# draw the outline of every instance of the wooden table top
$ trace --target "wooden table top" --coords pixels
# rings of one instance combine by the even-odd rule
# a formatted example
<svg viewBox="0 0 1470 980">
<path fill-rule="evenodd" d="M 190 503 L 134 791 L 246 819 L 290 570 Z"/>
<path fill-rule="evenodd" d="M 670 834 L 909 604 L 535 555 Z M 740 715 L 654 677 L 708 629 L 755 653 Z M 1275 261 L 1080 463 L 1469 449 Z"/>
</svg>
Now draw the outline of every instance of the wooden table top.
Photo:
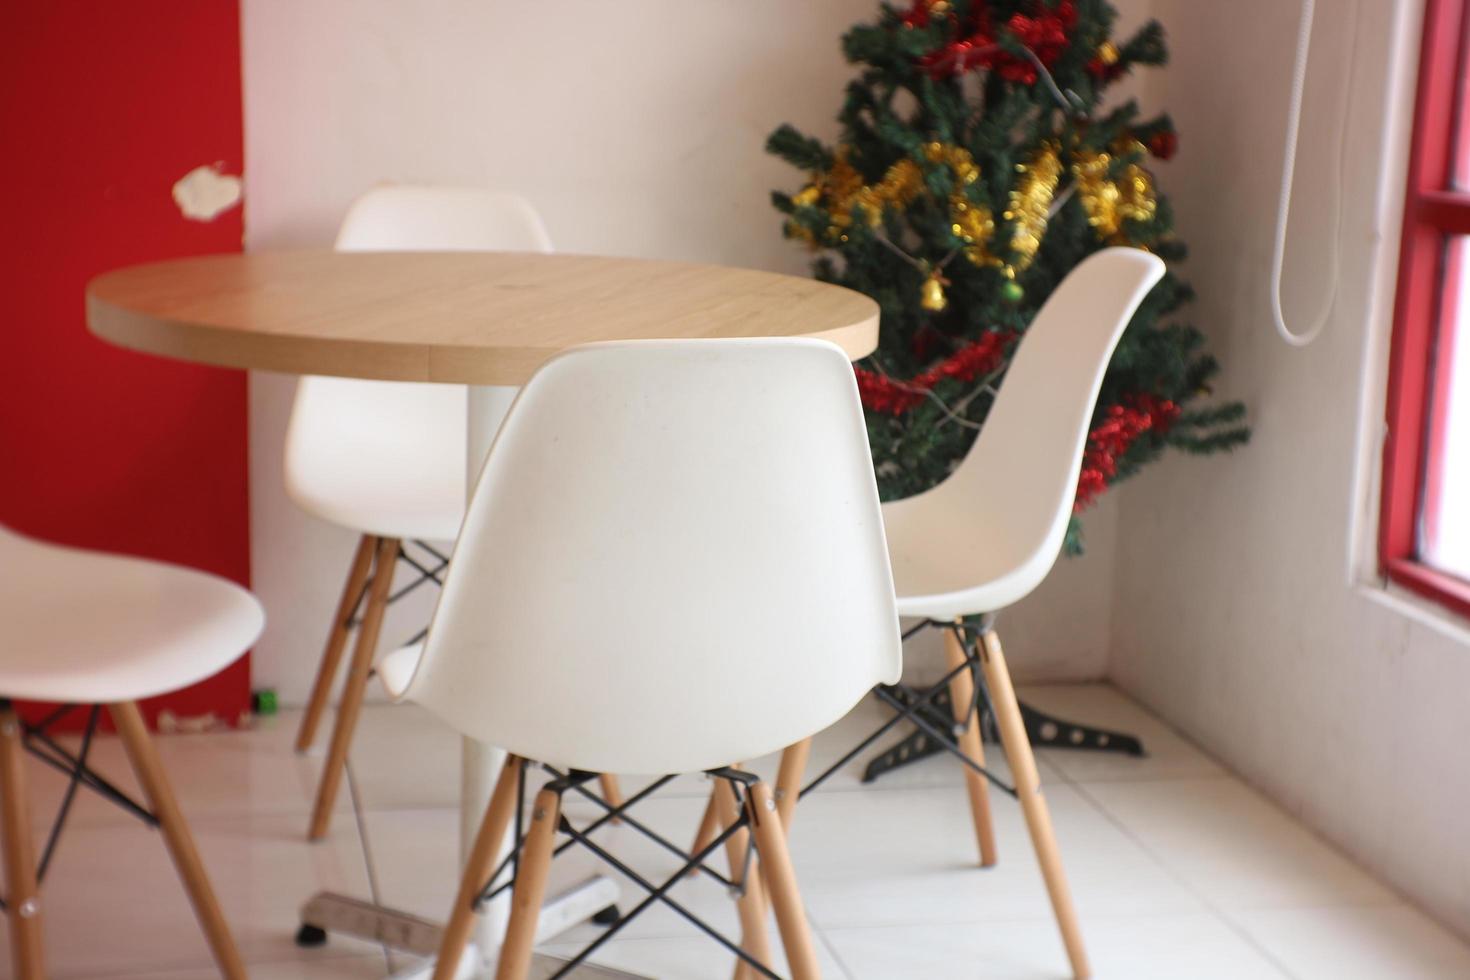
<svg viewBox="0 0 1470 980">
<path fill-rule="evenodd" d="M 87 320 L 93 334 L 122 347 L 207 364 L 291 373 L 472 384 L 521 385 L 547 359 L 566 347 L 606 340 L 802 336 L 830 339 L 855 360 L 872 352 L 878 339 L 878 308 L 871 298 L 847 289 L 807 279 L 753 270 L 662 261 L 553 254 L 473 252 L 382 253 L 312 250 L 207 256 L 129 267 L 98 276 L 87 285 Z"/>
</svg>

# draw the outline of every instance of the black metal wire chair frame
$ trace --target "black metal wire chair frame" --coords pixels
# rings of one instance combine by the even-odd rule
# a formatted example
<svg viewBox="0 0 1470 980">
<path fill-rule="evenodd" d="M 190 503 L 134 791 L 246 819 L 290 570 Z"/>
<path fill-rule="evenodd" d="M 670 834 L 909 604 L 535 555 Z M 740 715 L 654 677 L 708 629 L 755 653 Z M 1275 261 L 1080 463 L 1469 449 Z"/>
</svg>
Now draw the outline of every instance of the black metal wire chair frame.
<svg viewBox="0 0 1470 980">
<path fill-rule="evenodd" d="M 913 695 L 895 685 L 877 685 L 871 693 L 896 713 L 892 717 L 804 786 L 800 791 L 799 798 L 812 792 L 877 741 L 904 721 L 910 722 L 938 746 L 987 780 L 998 789 L 1014 798 L 1018 795 L 1016 788 L 967 756 L 958 745 L 957 737 L 973 723 L 989 725 L 994 714 L 984 674 L 980 640 L 993 626 L 993 617 L 985 616 L 976 624 L 926 619 L 904 632 L 900 640 L 905 642 L 922 631 L 933 628 L 950 630 L 956 637 L 964 654 L 964 661 L 946 672 L 938 681 Z M 935 702 L 942 695 L 947 695 L 951 682 L 967 670 L 971 673 L 974 696 L 965 713 L 965 722 L 954 721 L 947 732 L 934 722 Z"/>
<path fill-rule="evenodd" d="M 38 887 L 43 881 L 55 855 L 65 825 L 79 788 L 84 786 L 152 828 L 159 827 L 159 819 L 154 813 L 90 767 L 87 762 L 99 722 L 102 705 L 91 705 L 76 754 L 68 751 L 48 731 L 70 713 L 85 706 L 67 703 L 57 707 L 37 722 L 20 721 L 22 746 L 29 754 L 67 777 L 68 783 L 57 809 L 37 864 L 36 879 Z M 10 708 L 11 701 L 0 699 L 0 708 Z M 10 907 L 4 899 L 0 899 L 0 912 Z"/>
<path fill-rule="evenodd" d="M 542 763 L 539 767 L 553 778 L 543 786 L 563 798 L 569 790 L 604 811 L 579 829 L 563 811 L 557 829 L 568 838 L 554 849 L 553 858 L 574 846 L 582 847 L 648 893 L 630 910 L 605 923 L 606 931 L 560 967 L 548 980 L 566 977 L 634 919 L 656 903 L 662 903 L 748 965 L 763 977 L 780 980 L 780 976 L 729 938 L 668 894 L 675 886 L 697 868 L 721 883 L 736 897 L 743 896 L 758 857 L 753 833 L 748 839 L 738 880 L 719 872 L 706 862 L 737 833 L 751 827 L 748 787 L 760 781 L 754 774 L 728 767 L 706 771 L 708 778 L 727 780 L 735 797 L 738 818 L 695 854 L 683 849 L 628 813 L 631 809 L 676 778 L 675 774 L 659 777 L 618 805 L 611 804 L 586 786 L 598 774 L 576 770 L 563 772 Z M 679 868 L 662 882 L 651 881 L 592 839 L 591 834 L 615 822 L 642 835 L 683 861 Z M 512 846 L 473 901 L 475 911 L 481 911 L 487 902 L 513 887 L 527 835 L 523 823 L 528 765 L 520 768 Z"/>
</svg>

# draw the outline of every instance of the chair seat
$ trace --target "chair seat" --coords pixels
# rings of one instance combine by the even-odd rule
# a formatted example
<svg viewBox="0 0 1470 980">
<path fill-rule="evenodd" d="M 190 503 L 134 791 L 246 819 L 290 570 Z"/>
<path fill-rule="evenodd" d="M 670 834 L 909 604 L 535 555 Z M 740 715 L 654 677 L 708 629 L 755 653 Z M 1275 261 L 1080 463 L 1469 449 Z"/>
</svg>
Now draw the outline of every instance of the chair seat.
<svg viewBox="0 0 1470 980">
<path fill-rule="evenodd" d="M 36 541 L 0 528 L 0 621 L 5 627 L 0 649 L 0 697 L 86 704 L 137 700 L 176 690 L 215 674 L 243 654 L 259 636 L 265 621 L 261 606 L 248 591 L 217 576 L 149 560 L 85 551 Z"/>
<path fill-rule="evenodd" d="M 927 493 L 884 504 L 882 509 L 899 616 L 950 620 L 962 616 L 997 612 L 1024 597 L 1040 583 L 1053 563 L 1044 552 L 1018 561 L 1019 542 L 1012 542 L 1003 523 L 985 521 L 968 507 L 958 511 L 946 498 L 952 496 L 943 485 Z"/>
<path fill-rule="evenodd" d="M 465 497 L 463 447 L 459 445 L 457 461 L 440 463 L 430 462 L 415 470 L 413 462 L 396 461 L 389 457 L 374 459 L 365 454 L 354 461 L 360 465 L 340 467 L 326 479 L 319 473 L 308 486 L 298 482 L 287 487 L 294 502 L 313 516 L 357 532 L 387 538 L 447 542 L 454 541 L 463 518 Z"/>
<path fill-rule="evenodd" d="M 395 700 L 400 699 L 407 690 L 423 654 L 424 644 L 421 642 L 400 648 L 383 657 L 377 665 L 377 675 L 386 692 Z"/>
<path fill-rule="evenodd" d="M 461 386 L 312 377 L 302 380 L 287 437 L 285 476 L 286 491 L 299 506 L 316 517 L 358 532 L 387 538 L 454 541 L 465 510 L 465 471 L 466 389 Z"/>
</svg>

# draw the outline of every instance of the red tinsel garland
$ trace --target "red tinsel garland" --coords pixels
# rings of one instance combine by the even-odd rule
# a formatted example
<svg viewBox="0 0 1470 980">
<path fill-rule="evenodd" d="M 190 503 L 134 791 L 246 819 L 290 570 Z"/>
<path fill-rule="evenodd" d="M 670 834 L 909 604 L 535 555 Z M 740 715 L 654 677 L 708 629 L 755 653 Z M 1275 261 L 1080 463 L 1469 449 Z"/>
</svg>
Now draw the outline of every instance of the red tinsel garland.
<svg viewBox="0 0 1470 980">
<path fill-rule="evenodd" d="M 901 16 L 901 20 L 904 25 L 911 28 L 922 28 L 927 26 L 930 22 L 934 0 L 913 0 L 911 9 Z"/>
<path fill-rule="evenodd" d="M 1172 130 L 1161 130 L 1150 137 L 1147 145 L 1149 150 L 1155 157 L 1166 161 L 1172 158 L 1177 151 L 1179 139 L 1177 134 Z"/>
<path fill-rule="evenodd" d="M 1181 409 L 1175 402 L 1149 394 L 1127 396 L 1122 403 L 1108 407 L 1105 420 L 1089 432 L 1076 493 L 1074 512 L 1079 512 L 1092 504 L 1116 475 L 1118 461 L 1142 434 L 1149 431 L 1165 432 L 1179 416 Z"/>
<path fill-rule="evenodd" d="M 1146 393 L 1131 395 L 1106 410 L 1105 419 L 1088 433 L 1073 509 L 1078 513 L 1094 503 L 1117 474 L 1118 461 L 1140 436 L 1149 431 L 1165 433 L 1182 412 L 1175 402 Z M 870 411 L 901 417 L 927 399 L 927 393 L 945 378 L 967 382 L 996 370 L 1003 361 L 1005 349 L 1015 335 L 1009 332 L 993 332 L 966 346 L 928 370 L 904 382 L 857 366 L 854 370 L 862 404 Z"/>
<path fill-rule="evenodd" d="M 1038 77 L 1036 66 L 1030 59 L 1013 55 L 998 44 L 999 33 L 991 22 L 988 9 L 980 5 L 968 26 L 972 33 L 947 44 L 922 58 L 919 64 L 935 78 L 951 77 L 979 68 L 992 69 L 1009 81 L 1034 85 Z M 1002 27 L 1013 39 L 1031 50 L 1042 64 L 1050 68 L 1070 44 L 1069 32 L 1076 26 L 1078 16 L 1073 0 L 1061 0 L 1053 9 L 1038 1 L 1035 6 L 1036 16 L 1013 14 Z M 902 19 L 908 26 L 924 26 L 930 21 L 930 0 L 916 0 L 914 6 Z"/>
<path fill-rule="evenodd" d="M 1008 30 L 1024 45 L 1032 50 L 1043 64 L 1050 68 L 1065 50 L 1070 40 L 1069 33 L 1077 24 L 1077 12 L 1073 0 L 1061 0 L 1053 10 L 1034 17 L 1019 14 L 1013 15 L 1007 23 Z M 1000 73 L 1011 80 L 1033 84 L 1037 77 L 1034 66 L 1030 61 L 1010 58 L 1011 62 L 1020 62 L 1012 71 L 1017 77 L 1007 73 L 1007 65 L 997 63 Z"/>
<path fill-rule="evenodd" d="M 1094 56 L 1086 65 L 1086 70 L 1095 78 L 1105 83 L 1109 83 L 1116 80 L 1126 73 L 1127 69 L 1125 65 L 1117 61 L 1110 62 L 1099 57 Z"/>
<path fill-rule="evenodd" d="M 862 404 L 870 410 L 895 416 L 904 414 L 925 400 L 929 391 L 944 379 L 952 379 L 968 382 L 999 367 L 1004 355 L 1005 348 L 1014 335 L 1009 332 L 991 332 L 959 350 L 932 368 L 906 381 L 898 382 L 884 375 L 861 368 L 854 368 Z"/>
</svg>

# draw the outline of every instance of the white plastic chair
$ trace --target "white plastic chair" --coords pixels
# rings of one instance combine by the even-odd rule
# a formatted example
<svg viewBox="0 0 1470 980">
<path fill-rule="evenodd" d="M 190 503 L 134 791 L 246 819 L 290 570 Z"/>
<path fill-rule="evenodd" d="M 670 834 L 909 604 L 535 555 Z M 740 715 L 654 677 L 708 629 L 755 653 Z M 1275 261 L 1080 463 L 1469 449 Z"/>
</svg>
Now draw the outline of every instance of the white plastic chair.
<svg viewBox="0 0 1470 980">
<path fill-rule="evenodd" d="M 953 475 L 927 492 L 882 506 L 899 613 L 945 629 L 948 676 L 920 698 L 926 703 L 947 687 L 960 734 L 948 747 L 963 760 L 982 867 L 997 862 L 974 679 L 976 669 L 984 670 L 990 704 L 1075 977 L 1089 976 L 1089 967 L 1030 745 L 994 624 L 995 614 L 1030 593 L 1046 577 L 1059 554 L 1074 503 L 1083 452 L 1101 384 L 1116 344 L 1141 302 L 1166 271 L 1162 261 L 1146 251 L 1111 247 L 1088 257 L 1066 277 L 1036 315 L 1014 357 L 982 431 Z M 809 744 L 796 744 L 784 753 L 776 790 L 787 822 L 799 791 Z M 919 726 L 926 725 L 914 705 L 903 705 L 883 690 L 877 696 Z M 892 726 L 885 726 L 842 759 L 841 766 Z M 953 735 L 931 727 L 927 734 L 941 745 Z M 964 619 L 982 615 L 977 628 Z"/>
<path fill-rule="evenodd" d="M 901 666 L 897 619 L 865 429 L 850 365 L 836 345 L 791 339 L 619 343 L 578 348 L 552 359 L 520 392 L 487 457 L 426 643 L 385 657 L 379 674 L 391 694 L 420 703 L 470 738 L 505 747 L 512 755 L 494 790 L 445 933 L 436 977 L 451 976 L 513 811 L 522 760 L 537 760 L 566 775 L 540 791 L 514 886 L 512 913 L 497 976 L 524 978 L 563 794 L 589 771 L 658 774 L 711 771 L 725 794 L 725 840 L 735 874 L 743 862 L 742 834 L 752 826 L 789 963 L 797 978 L 816 977 L 817 967 L 769 789 L 754 778 L 723 767 L 799 741 L 842 717 L 875 683 L 896 681 Z M 761 888 L 751 887 L 740 901 L 745 953 L 768 962 Z"/>
<path fill-rule="evenodd" d="M 1063 280 L 1027 329 L 983 430 L 951 477 L 925 493 L 886 504 L 883 508 L 901 615 L 943 619 L 1001 610 L 1027 595 L 1043 581 L 1059 555 L 1073 507 L 1084 447 L 1102 381 L 1114 348 L 1142 300 L 1165 273 L 1163 261 L 1140 249 L 1108 248 L 1088 257 Z"/>
<path fill-rule="evenodd" d="M 13 974 L 23 980 L 45 978 L 39 886 L 78 786 L 86 785 L 159 827 L 223 976 L 243 979 L 245 970 L 145 725 L 136 701 L 177 690 L 218 672 L 241 656 L 257 639 L 265 622 L 260 606 L 246 590 L 215 576 L 152 561 L 90 552 L 43 543 L 0 526 L 0 623 L 4 623 L 5 641 L 0 647 L 0 806 Z M 24 767 L 27 751 L 70 777 L 70 784 L 38 864 L 34 851 Z M 88 752 L 102 705 L 112 716 L 150 811 L 123 795 L 88 766 Z M 46 730 L 69 709 L 64 707 L 36 725 L 21 721 L 10 699 L 93 705 L 80 747 L 74 754 L 53 741 Z"/>
<path fill-rule="evenodd" d="M 1101 384 L 1114 349 L 1141 302 L 1166 271 L 1164 263 L 1154 255 L 1135 249 L 1109 248 L 1088 257 L 1067 276 L 1037 314 L 1015 356 L 982 432 L 954 474 L 931 491 L 884 506 L 900 614 L 960 626 L 966 616 L 984 615 L 977 629 L 945 629 L 949 670 L 967 666 L 949 682 L 963 752 L 978 766 L 985 764 L 972 678 L 976 662 L 985 676 L 992 712 L 1075 977 L 1090 976 L 1090 969 L 1028 737 L 994 623 L 995 614 L 1028 595 L 1043 581 L 1058 557 L 1073 508 L 1084 449 Z M 986 778 L 974 768 L 965 769 L 982 865 L 996 861 Z"/>
<path fill-rule="evenodd" d="M 403 543 L 416 543 L 422 553 L 414 586 L 442 573 L 444 558 L 429 542 L 453 541 L 464 515 L 467 394 L 463 386 L 305 376 L 298 386 L 285 444 L 285 486 L 293 501 L 313 515 L 361 534 L 297 736 L 297 751 L 311 748 L 354 621 L 361 623 L 312 815 L 309 836 L 317 840 L 327 832 L 372 663 L 397 561 L 410 561 Z M 491 250 L 550 252 L 551 244 L 541 220 L 528 203 L 517 196 L 472 188 L 384 186 L 369 191 L 355 202 L 343 221 L 335 247 L 342 251 Z"/>
</svg>

